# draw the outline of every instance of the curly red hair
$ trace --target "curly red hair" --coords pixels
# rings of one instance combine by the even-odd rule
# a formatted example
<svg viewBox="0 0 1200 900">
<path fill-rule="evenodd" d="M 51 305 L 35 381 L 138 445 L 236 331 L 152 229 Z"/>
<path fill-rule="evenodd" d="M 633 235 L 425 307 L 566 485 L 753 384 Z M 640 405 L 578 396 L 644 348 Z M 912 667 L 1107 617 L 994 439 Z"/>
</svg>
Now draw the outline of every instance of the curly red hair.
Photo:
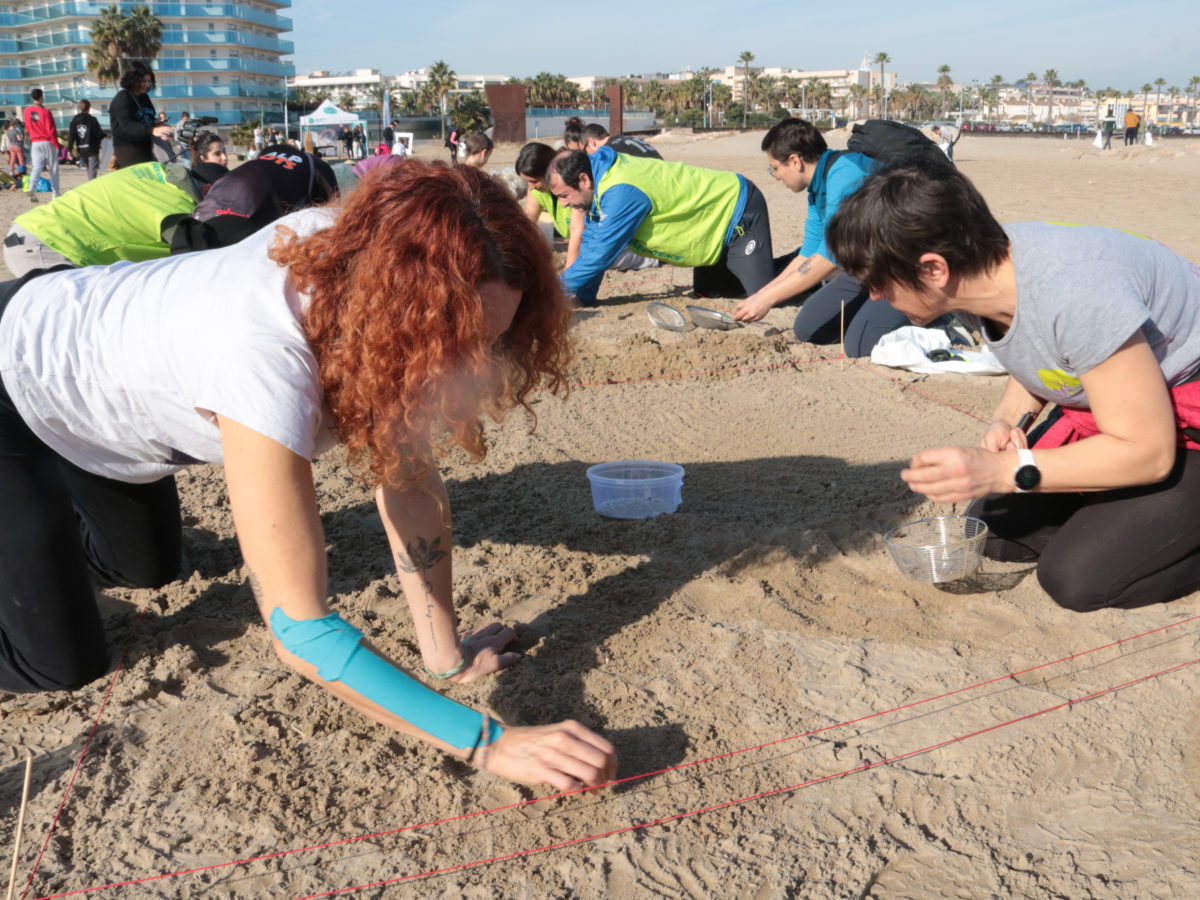
<svg viewBox="0 0 1200 900">
<path fill-rule="evenodd" d="M 476 169 L 410 161 L 373 171 L 350 193 L 331 227 L 302 238 L 283 227 L 270 257 L 288 269 L 298 289 L 311 299 L 302 326 L 319 364 L 321 382 L 339 440 L 347 446 L 352 467 L 389 486 L 419 480 L 436 464 L 435 451 L 455 443 L 477 459 L 486 455 L 481 418 L 484 412 L 497 419 L 514 404 L 530 410 L 526 397 L 543 382 L 555 393 L 565 390 L 564 373 L 570 357 L 568 330 L 571 314 L 555 272 L 548 243 L 501 184 Z M 510 327 L 493 343 L 486 326 L 480 285 L 498 279 L 522 294 Z"/>
</svg>

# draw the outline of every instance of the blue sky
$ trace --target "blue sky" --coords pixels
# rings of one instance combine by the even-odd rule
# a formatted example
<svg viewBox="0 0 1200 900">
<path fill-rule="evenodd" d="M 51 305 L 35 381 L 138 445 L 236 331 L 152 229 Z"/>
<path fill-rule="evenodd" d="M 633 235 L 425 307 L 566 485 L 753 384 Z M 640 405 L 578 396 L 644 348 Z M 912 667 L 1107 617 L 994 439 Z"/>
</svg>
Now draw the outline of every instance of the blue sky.
<svg viewBox="0 0 1200 900">
<path fill-rule="evenodd" d="M 791 66 L 811 70 L 857 67 L 864 53 L 887 52 L 900 81 L 934 81 L 939 65 L 948 64 L 955 80 L 988 82 L 997 73 L 1010 82 L 1053 67 L 1064 82 L 1083 78 L 1091 88 L 1137 88 L 1160 77 L 1184 90 L 1190 76 L 1200 75 L 1200 2 L 1196 0 L 1008 0 L 990 3 L 933 1 L 913 4 L 886 0 L 791 0 L 655 2 L 629 0 L 583 3 L 478 2 L 474 0 L 411 3 L 394 0 L 356 0 L 349 4 L 297 0 L 282 13 L 293 18 L 296 73 L 369 67 L 391 74 L 425 66 L 440 58 L 457 71 L 528 76 L 543 70 L 561 74 L 617 76 L 732 64 L 743 49 L 755 53 L 754 65 Z"/>
</svg>

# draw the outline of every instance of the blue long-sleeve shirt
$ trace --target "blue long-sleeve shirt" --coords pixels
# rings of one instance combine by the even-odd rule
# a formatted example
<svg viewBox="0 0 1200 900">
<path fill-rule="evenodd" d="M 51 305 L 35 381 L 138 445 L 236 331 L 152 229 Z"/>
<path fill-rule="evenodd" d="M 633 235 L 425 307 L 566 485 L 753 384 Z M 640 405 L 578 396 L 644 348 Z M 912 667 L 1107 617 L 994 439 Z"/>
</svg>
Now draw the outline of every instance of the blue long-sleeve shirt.
<svg viewBox="0 0 1200 900">
<path fill-rule="evenodd" d="M 861 153 L 851 152 L 836 153 L 827 149 L 818 161 L 811 181 L 808 188 L 809 204 L 805 226 L 805 237 L 799 252 L 800 257 L 809 257 L 816 254 L 836 263 L 825 241 L 825 228 L 843 199 L 858 189 L 865 177 L 877 167 L 877 161 Z"/>
<path fill-rule="evenodd" d="M 653 202 L 646 192 L 630 184 L 617 184 L 604 190 L 603 213 L 599 214 L 595 196 L 588 212 L 579 255 L 575 262 L 562 273 L 564 289 L 586 305 L 594 302 L 605 271 L 631 242 L 642 223 L 653 208 Z M 598 185 L 618 155 L 610 147 L 604 146 L 597 149 L 589 158 L 592 170 L 592 181 L 598 195 Z M 744 213 L 746 194 L 745 180 L 738 176 L 740 184 L 738 202 L 723 240 L 728 243 L 734 226 Z"/>
</svg>

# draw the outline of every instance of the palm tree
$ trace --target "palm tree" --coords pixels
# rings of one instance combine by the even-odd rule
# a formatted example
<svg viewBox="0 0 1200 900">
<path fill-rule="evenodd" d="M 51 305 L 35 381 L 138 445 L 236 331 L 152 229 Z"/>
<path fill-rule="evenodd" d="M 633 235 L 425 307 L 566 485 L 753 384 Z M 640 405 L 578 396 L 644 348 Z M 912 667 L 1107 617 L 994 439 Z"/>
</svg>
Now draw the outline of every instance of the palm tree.
<svg viewBox="0 0 1200 900">
<path fill-rule="evenodd" d="M 749 104 L 749 64 L 755 57 L 753 53 L 747 50 L 740 53 L 739 60 L 743 65 L 744 69 L 743 74 L 743 120 L 742 127 L 746 128 L 747 115 Z"/>
<path fill-rule="evenodd" d="M 1165 83 L 1165 78 L 1160 77 L 1155 79 L 1154 84 L 1156 88 L 1155 115 L 1155 124 L 1157 125 L 1160 117 L 1159 106 L 1162 87 Z"/>
<path fill-rule="evenodd" d="M 855 118 L 862 118 L 861 111 L 861 104 L 863 99 L 867 96 L 868 92 L 867 88 L 860 84 L 852 84 L 849 90 L 849 98 L 854 101 L 855 109 Z"/>
<path fill-rule="evenodd" d="M 1061 84 L 1056 69 L 1047 69 L 1042 76 L 1047 85 L 1048 99 L 1048 103 L 1047 124 L 1052 123 L 1053 119 L 1054 89 Z"/>
<path fill-rule="evenodd" d="M 125 33 L 127 54 L 131 58 L 149 61 L 156 57 L 160 49 L 163 30 L 163 23 L 154 16 L 149 6 L 138 5 L 131 8 L 126 19 Z"/>
<path fill-rule="evenodd" d="M 162 22 L 153 16 L 149 7 L 143 5 L 135 6 L 126 15 L 114 4 L 104 9 L 90 27 L 92 50 L 88 56 L 88 68 L 95 73 L 99 83 L 118 83 L 124 72 L 125 61 L 131 59 L 152 60 L 161 48 Z"/>
<path fill-rule="evenodd" d="M 373 108 L 378 110 L 382 113 L 385 97 L 389 95 L 389 89 L 385 86 L 380 84 L 369 87 L 367 93 L 371 100 L 371 104 Z M 381 121 L 381 125 L 387 125 Z"/>
<path fill-rule="evenodd" d="M 795 101 L 797 95 L 803 93 L 803 89 L 799 79 L 791 76 L 783 76 L 780 80 L 780 86 L 783 104 L 790 108 L 796 106 Z"/>
<path fill-rule="evenodd" d="M 889 55 L 885 52 L 878 52 L 872 61 L 880 66 L 881 113 L 880 118 L 887 118 L 887 107 L 888 93 L 886 88 L 885 75 L 885 64 L 892 61 Z"/>
<path fill-rule="evenodd" d="M 953 80 L 950 76 L 951 67 L 947 64 L 943 64 L 937 68 L 939 75 L 936 85 L 939 89 L 941 93 L 941 117 L 945 118 L 948 99 L 949 91 L 953 84 Z"/>
<path fill-rule="evenodd" d="M 993 123 L 994 125 L 999 113 L 999 107 L 1000 89 L 1004 81 L 1003 76 L 999 74 L 994 74 L 991 79 L 991 97 L 993 113 Z"/>
<path fill-rule="evenodd" d="M 1189 80 L 1188 85 L 1188 89 L 1192 96 L 1191 103 L 1189 109 L 1189 123 L 1194 126 L 1196 121 L 1196 112 L 1197 96 L 1200 91 L 1200 76 L 1193 75 Z"/>
<path fill-rule="evenodd" d="M 123 73 L 123 35 L 125 18 L 117 6 L 114 4 L 102 10 L 99 16 L 90 26 L 92 49 L 88 56 L 88 68 L 95 73 L 99 83 L 118 83 Z"/>
<path fill-rule="evenodd" d="M 1031 71 L 1025 76 L 1025 80 L 1027 92 L 1027 124 L 1032 125 L 1033 118 L 1032 105 L 1033 89 L 1036 83 L 1038 77 L 1036 73 Z"/>
<path fill-rule="evenodd" d="M 345 92 L 339 97 L 338 106 L 345 111 L 353 111 L 357 103 L 355 95 L 351 92 Z"/>
<path fill-rule="evenodd" d="M 430 97 L 436 100 L 441 126 L 441 137 L 445 139 L 445 126 L 444 105 L 446 95 L 457 86 L 456 74 L 443 60 L 439 59 L 430 67 L 426 85 Z"/>
<path fill-rule="evenodd" d="M 778 80 L 773 76 L 764 75 L 759 78 L 758 85 L 758 95 L 761 99 L 764 113 L 770 114 L 778 104 L 779 94 L 780 94 Z"/>
</svg>

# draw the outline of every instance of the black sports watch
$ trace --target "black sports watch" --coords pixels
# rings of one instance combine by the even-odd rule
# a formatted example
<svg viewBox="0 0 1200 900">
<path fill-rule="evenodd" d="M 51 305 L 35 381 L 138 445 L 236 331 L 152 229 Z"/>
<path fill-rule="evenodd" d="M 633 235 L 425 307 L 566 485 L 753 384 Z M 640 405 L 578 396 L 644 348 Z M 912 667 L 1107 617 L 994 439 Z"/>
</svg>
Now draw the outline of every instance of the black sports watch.
<svg viewBox="0 0 1200 900">
<path fill-rule="evenodd" d="M 1014 470 L 1013 479 L 1017 493 L 1031 492 L 1039 486 L 1041 479 L 1041 473 L 1036 463 L 1032 449 L 1018 449 L 1018 465 Z"/>
</svg>

